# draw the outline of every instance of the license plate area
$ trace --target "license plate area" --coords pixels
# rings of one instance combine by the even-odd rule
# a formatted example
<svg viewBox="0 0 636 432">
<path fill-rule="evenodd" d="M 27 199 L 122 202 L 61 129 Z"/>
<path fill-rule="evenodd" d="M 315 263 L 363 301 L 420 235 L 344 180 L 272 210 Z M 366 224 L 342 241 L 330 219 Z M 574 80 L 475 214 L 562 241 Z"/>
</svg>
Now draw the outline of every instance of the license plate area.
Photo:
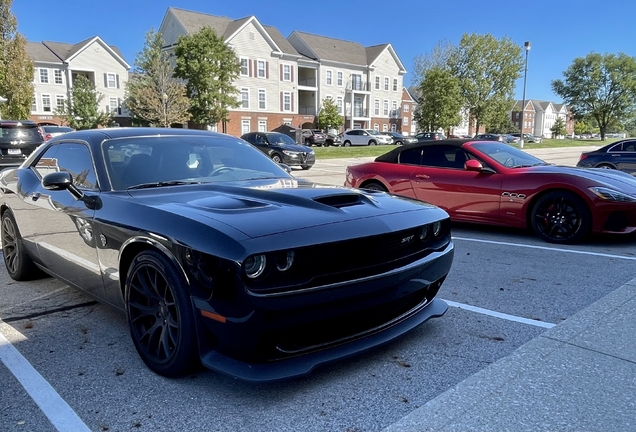
<svg viewBox="0 0 636 432">
<path fill-rule="evenodd" d="M 14 149 L 10 148 L 9 150 L 8 148 L 8 154 L 11 155 L 21 155 L 22 153 L 21 149 Z"/>
</svg>

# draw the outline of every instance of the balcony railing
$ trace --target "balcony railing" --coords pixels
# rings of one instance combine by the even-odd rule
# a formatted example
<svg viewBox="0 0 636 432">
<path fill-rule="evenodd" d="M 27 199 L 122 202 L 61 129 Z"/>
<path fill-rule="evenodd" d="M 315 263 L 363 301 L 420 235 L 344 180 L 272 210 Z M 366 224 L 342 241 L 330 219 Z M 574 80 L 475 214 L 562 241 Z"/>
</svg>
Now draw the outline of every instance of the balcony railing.
<svg viewBox="0 0 636 432">
<path fill-rule="evenodd" d="M 353 111 L 353 117 L 356 118 L 368 118 L 368 109 L 362 108 L 354 108 Z M 351 109 L 348 109 L 346 113 L 347 116 L 351 116 Z"/>
<path fill-rule="evenodd" d="M 316 108 L 314 107 L 299 107 L 298 112 L 298 114 L 305 115 L 316 115 Z"/>
<path fill-rule="evenodd" d="M 300 78 L 298 81 L 298 85 L 301 86 L 312 87 L 316 87 L 316 79 L 314 78 Z"/>
<path fill-rule="evenodd" d="M 348 81 L 347 84 L 347 90 L 350 91 L 370 91 L 371 87 L 369 82 L 357 81 Z"/>
</svg>

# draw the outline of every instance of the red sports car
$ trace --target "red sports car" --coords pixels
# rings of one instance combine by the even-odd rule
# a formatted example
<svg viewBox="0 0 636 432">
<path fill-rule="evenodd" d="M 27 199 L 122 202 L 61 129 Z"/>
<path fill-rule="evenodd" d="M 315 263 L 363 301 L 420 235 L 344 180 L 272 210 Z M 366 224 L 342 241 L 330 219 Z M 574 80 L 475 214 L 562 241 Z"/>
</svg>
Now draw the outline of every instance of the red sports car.
<svg viewBox="0 0 636 432">
<path fill-rule="evenodd" d="M 620 171 L 600 169 L 588 169 L 551 165 L 508 144 L 491 141 L 474 141 L 447 140 L 426 142 L 396 148 L 371 162 L 347 168 L 345 185 L 357 188 L 380 190 L 432 203 L 446 210 L 453 220 L 533 229 L 540 238 L 552 243 L 571 243 L 579 240 L 589 233 L 631 233 L 636 231 L 636 178 Z"/>
</svg>

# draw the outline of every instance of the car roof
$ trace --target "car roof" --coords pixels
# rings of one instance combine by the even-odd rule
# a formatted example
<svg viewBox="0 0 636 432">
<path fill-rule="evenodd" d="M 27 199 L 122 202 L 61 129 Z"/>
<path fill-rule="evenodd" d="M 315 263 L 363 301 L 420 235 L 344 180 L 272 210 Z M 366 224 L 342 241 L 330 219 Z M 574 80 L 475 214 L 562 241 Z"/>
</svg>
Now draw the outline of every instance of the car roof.
<svg viewBox="0 0 636 432">
<path fill-rule="evenodd" d="M 0 126 L 6 126 L 11 127 L 24 126 L 33 127 L 37 126 L 36 123 L 31 120 L 0 120 Z"/>
<path fill-rule="evenodd" d="M 445 145 L 461 148 L 465 143 L 477 141 L 473 139 L 447 139 L 445 140 L 440 140 L 426 141 L 400 146 L 380 156 L 375 159 L 376 162 L 397 162 L 399 154 L 404 151 L 420 148 L 432 147 Z M 490 141 L 484 141 L 487 143 L 494 143 Z"/>
</svg>

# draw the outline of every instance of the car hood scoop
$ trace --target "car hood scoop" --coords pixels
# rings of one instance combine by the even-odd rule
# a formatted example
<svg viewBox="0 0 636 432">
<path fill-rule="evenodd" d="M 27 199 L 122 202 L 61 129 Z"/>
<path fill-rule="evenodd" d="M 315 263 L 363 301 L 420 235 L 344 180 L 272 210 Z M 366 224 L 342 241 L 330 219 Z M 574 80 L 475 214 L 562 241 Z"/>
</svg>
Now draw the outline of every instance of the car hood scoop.
<svg viewBox="0 0 636 432">
<path fill-rule="evenodd" d="M 359 194 L 340 194 L 336 195 L 330 195 L 318 197 L 314 198 L 314 201 L 322 204 L 337 208 L 363 204 L 363 202 Z"/>
</svg>

